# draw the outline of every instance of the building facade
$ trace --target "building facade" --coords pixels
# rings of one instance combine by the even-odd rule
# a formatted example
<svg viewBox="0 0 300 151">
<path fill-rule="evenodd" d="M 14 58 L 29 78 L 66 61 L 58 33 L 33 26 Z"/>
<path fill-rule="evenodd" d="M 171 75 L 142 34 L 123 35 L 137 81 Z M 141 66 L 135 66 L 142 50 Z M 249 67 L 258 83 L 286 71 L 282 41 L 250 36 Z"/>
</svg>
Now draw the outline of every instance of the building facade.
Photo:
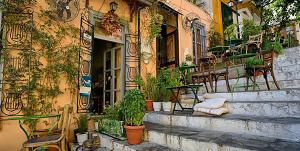
<svg viewBox="0 0 300 151">
<path fill-rule="evenodd" d="M 25 13 L 29 16 L 29 22 L 22 22 L 22 27 L 18 22 L 16 30 L 5 30 L 3 39 L 7 41 L 14 39 L 13 34 L 6 34 L 12 31 L 19 31 L 14 34 L 25 32 L 29 46 L 26 50 L 34 50 L 38 53 L 29 54 L 35 58 L 34 54 L 39 54 L 42 56 L 38 60 L 43 71 L 48 71 L 44 76 L 48 77 L 47 73 L 54 71 L 53 68 L 62 73 L 49 79 L 50 83 L 44 85 L 51 86 L 51 80 L 55 80 L 55 85 L 61 90 L 59 93 L 55 91 L 55 97 L 44 99 L 46 103 L 51 101 L 54 108 L 58 108 L 66 104 L 72 104 L 74 108 L 74 113 L 93 111 L 97 113 L 103 112 L 104 107 L 108 105 L 113 105 L 122 100 L 123 95 L 126 90 L 136 86 L 133 82 L 133 78 L 138 74 L 144 75 L 148 73 L 155 75 L 159 68 L 179 66 L 188 54 L 192 55 L 195 60 L 200 57 L 206 55 L 208 44 L 207 35 L 212 19 L 212 13 L 205 8 L 196 5 L 186 0 L 167 0 L 156 3 L 155 9 L 163 18 L 159 35 L 153 41 L 149 43 L 149 25 L 151 18 L 151 8 L 153 4 L 147 0 L 72 0 L 67 4 L 62 1 L 56 1 L 49 0 L 45 1 L 36 1 L 34 4 L 26 5 L 31 7 L 31 11 Z M 4 121 L 0 123 L 1 127 L 0 132 L 0 150 L 19 150 L 22 143 L 27 139 L 19 127 L 17 121 Z M 16 95 L 19 97 L 8 97 L 13 95 L 9 88 L 12 85 L 6 86 L 2 85 L 2 87 L 8 87 L 7 92 L 1 92 L 8 95 L 1 95 L 1 118 L 12 115 L 23 114 L 22 106 L 27 104 L 26 98 L 20 103 L 23 94 Z M 60 42 L 58 47 L 52 48 L 53 44 L 48 47 L 42 48 L 48 46 L 51 36 L 47 39 L 47 32 L 56 35 L 66 32 L 63 36 L 56 40 Z M 25 29 L 23 24 L 28 24 L 30 23 L 37 25 L 43 23 L 42 30 L 39 35 L 34 31 L 29 32 Z M 109 17 L 116 17 L 120 19 L 119 27 L 111 27 L 103 21 Z M 11 12 L 4 11 L 1 24 L 4 30 L 9 28 L 8 20 L 4 19 L 11 17 Z M 49 25 L 51 21 L 42 16 L 48 13 L 54 16 L 55 23 L 66 27 L 59 31 L 60 28 Z M 4 42 L 2 51 L 10 50 L 9 56 L 15 57 L 19 55 L 18 49 L 8 47 Z M 2 75 L 1 73 L 2 81 L 5 81 L 5 64 L 1 67 Z M 32 77 L 24 70 L 29 86 L 32 81 Z M 25 50 L 24 46 L 24 41 L 19 40 L 18 48 Z M 57 57 L 60 48 L 67 50 L 62 54 L 60 54 L 61 58 Z M 12 104 L 16 102 L 23 104 L 8 107 L 4 104 Z M 80 50 L 75 56 L 68 52 L 73 50 Z M 80 75 L 76 80 L 69 75 Z M 38 37 L 42 40 L 37 43 L 34 39 Z M 73 29 L 68 33 L 64 29 Z M 57 50 L 56 54 L 49 50 Z M 76 71 L 72 65 L 77 65 Z M 38 94 L 36 91 L 30 94 Z M 13 13 L 19 15 L 23 13 Z M 41 53 L 44 49 L 46 53 Z M 47 93 L 48 96 L 54 95 Z M 62 6 L 60 10 L 58 6 Z M 63 64 L 59 62 L 63 60 Z M 38 92 L 45 92 L 41 90 Z"/>
</svg>

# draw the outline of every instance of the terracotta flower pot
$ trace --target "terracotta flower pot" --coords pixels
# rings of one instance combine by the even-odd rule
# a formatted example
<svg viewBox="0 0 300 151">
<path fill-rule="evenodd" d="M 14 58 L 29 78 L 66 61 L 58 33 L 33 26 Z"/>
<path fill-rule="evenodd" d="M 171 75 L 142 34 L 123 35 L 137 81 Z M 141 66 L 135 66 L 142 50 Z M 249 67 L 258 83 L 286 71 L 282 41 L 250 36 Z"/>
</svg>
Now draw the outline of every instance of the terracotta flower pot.
<svg viewBox="0 0 300 151">
<path fill-rule="evenodd" d="M 151 100 L 146 100 L 146 110 L 149 111 L 153 111 L 153 101 Z"/>
<path fill-rule="evenodd" d="M 144 125 L 138 126 L 132 126 L 124 125 L 124 127 L 126 131 L 127 138 L 128 144 L 140 144 L 142 142 L 142 138 L 145 126 Z"/>
</svg>

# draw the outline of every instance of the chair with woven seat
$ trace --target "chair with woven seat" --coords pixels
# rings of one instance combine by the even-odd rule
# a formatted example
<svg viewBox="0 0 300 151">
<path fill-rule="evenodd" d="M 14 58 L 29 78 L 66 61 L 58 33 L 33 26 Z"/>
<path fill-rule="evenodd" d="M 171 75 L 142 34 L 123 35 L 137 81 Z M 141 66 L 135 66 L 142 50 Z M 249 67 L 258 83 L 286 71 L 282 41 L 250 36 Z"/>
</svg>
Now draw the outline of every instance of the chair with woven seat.
<svg viewBox="0 0 300 151">
<path fill-rule="evenodd" d="M 63 112 L 61 116 L 63 116 L 62 119 L 62 125 L 60 133 L 55 133 L 51 135 L 46 135 L 34 138 L 32 138 L 23 143 L 23 148 L 27 151 L 28 151 L 31 149 L 35 151 L 36 150 L 40 149 L 41 147 L 46 148 L 51 147 L 56 148 L 60 151 L 64 151 L 68 150 L 67 148 L 67 144 L 69 128 L 70 123 L 71 119 L 72 106 L 70 105 L 65 105 L 64 108 Z"/>
<path fill-rule="evenodd" d="M 247 84 L 246 91 L 248 90 L 249 82 L 249 78 L 250 80 L 252 76 L 253 77 L 252 82 L 253 80 L 253 90 L 255 90 L 256 85 L 257 87 L 256 80 L 257 74 L 255 73 L 261 73 L 263 76 L 265 80 L 268 90 L 270 90 L 270 86 L 267 77 L 268 77 L 268 73 L 271 73 L 271 75 L 273 79 L 275 85 L 278 90 L 280 90 L 279 86 L 275 77 L 273 66 L 273 60 L 274 52 L 272 51 L 261 51 L 263 52 L 259 53 L 259 57 L 263 59 L 264 64 L 262 65 L 256 65 L 252 67 L 246 67 L 246 76 Z"/>
<path fill-rule="evenodd" d="M 203 83 L 205 86 L 207 92 L 209 92 L 207 85 L 207 83 L 208 81 L 211 89 L 211 92 L 214 92 L 213 87 L 213 82 L 212 84 L 213 78 L 214 69 L 213 65 L 213 61 L 211 57 L 205 57 L 203 58 L 199 58 L 199 63 L 197 71 L 192 73 L 193 84 L 194 83 Z"/>
</svg>

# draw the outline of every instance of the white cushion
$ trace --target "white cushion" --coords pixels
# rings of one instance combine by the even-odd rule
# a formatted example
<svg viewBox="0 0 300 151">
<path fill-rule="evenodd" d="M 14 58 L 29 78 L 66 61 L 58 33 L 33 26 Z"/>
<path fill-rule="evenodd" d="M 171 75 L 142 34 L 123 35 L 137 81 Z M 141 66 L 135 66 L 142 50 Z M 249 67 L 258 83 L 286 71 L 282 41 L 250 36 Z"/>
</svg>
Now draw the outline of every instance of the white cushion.
<svg viewBox="0 0 300 151">
<path fill-rule="evenodd" d="M 222 108 L 214 109 L 201 108 L 197 108 L 197 110 L 193 109 L 196 111 L 210 114 L 214 115 L 218 115 L 219 116 L 225 113 L 227 113 L 230 111 L 226 108 Z"/>
<path fill-rule="evenodd" d="M 215 98 L 211 99 L 204 99 L 206 100 L 202 102 L 197 104 L 194 106 L 194 110 L 197 110 L 197 108 L 201 108 L 214 109 L 219 108 L 223 106 L 225 101 L 226 101 L 226 98 Z"/>
</svg>

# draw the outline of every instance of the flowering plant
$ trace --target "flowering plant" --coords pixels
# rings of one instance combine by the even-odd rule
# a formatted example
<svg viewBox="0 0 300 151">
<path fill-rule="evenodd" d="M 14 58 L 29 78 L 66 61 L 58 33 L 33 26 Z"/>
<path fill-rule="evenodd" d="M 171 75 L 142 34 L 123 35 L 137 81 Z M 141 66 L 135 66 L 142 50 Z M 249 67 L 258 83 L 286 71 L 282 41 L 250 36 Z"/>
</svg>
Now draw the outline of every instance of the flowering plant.
<svg viewBox="0 0 300 151">
<path fill-rule="evenodd" d="M 111 35 L 118 36 L 120 35 L 121 27 L 120 20 L 119 16 L 112 11 L 110 11 L 104 15 L 102 19 L 101 24 L 100 24 L 103 29 L 109 34 Z"/>
</svg>

